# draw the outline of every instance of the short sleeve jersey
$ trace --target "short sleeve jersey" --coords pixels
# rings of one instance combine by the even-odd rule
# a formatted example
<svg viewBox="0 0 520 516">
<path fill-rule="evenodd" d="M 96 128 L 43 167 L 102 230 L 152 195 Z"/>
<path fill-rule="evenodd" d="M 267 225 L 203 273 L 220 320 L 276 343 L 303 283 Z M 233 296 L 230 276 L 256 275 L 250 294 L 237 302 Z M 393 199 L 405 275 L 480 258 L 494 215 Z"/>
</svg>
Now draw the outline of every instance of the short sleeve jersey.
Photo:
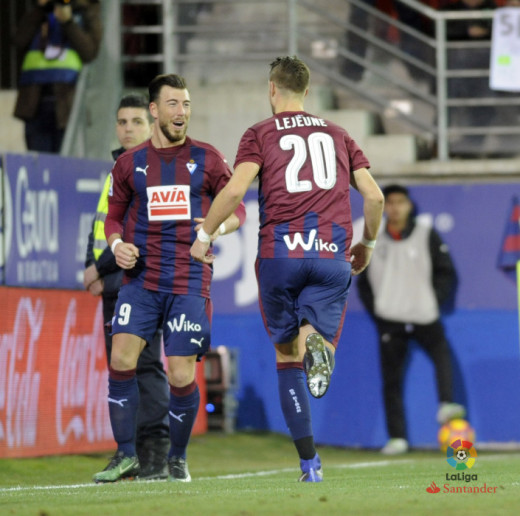
<svg viewBox="0 0 520 516">
<path fill-rule="evenodd" d="M 333 123 L 305 112 L 282 112 L 249 128 L 242 137 L 235 162 L 235 167 L 244 162 L 254 162 L 260 166 L 258 194 L 260 219 L 258 258 L 322 258 L 349 260 L 352 235 L 352 226 L 349 185 L 351 172 L 370 165 L 360 148 L 344 129 Z"/>
<path fill-rule="evenodd" d="M 190 255 L 190 248 L 196 236 L 194 218 L 206 216 L 213 199 L 229 180 L 231 171 L 223 155 L 209 144 L 187 138 L 183 145 L 162 149 L 156 148 L 148 141 L 122 155 L 116 162 L 111 173 L 112 183 L 109 192 L 109 210 L 105 227 L 107 238 L 116 231 L 123 235 L 123 241 L 133 243 L 139 250 L 139 258 L 135 268 L 125 271 L 124 283 L 134 282 L 146 289 L 175 294 L 193 294 L 209 298 L 212 273 L 212 267 L 193 260 Z"/>
</svg>

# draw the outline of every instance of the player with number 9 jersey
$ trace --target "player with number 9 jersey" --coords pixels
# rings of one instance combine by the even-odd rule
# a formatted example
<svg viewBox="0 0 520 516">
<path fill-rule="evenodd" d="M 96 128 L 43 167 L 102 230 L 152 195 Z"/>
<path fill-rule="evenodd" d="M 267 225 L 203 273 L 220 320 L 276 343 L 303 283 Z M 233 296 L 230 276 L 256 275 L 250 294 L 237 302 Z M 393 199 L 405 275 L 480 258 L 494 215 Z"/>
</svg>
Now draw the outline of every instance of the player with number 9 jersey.
<svg viewBox="0 0 520 516">
<path fill-rule="evenodd" d="M 109 208 L 105 224 L 105 234 L 118 266 L 125 270 L 124 283 L 119 292 L 112 325 L 113 341 L 109 372 L 108 406 L 111 425 L 118 450 L 107 467 L 93 476 L 95 482 L 113 482 L 139 473 L 140 466 L 135 447 L 135 432 L 139 394 L 135 376 L 139 357 L 158 329 L 162 329 L 165 354 L 168 360 L 170 449 L 168 455 L 168 478 L 172 481 L 190 482 L 191 478 L 186 461 L 187 448 L 200 403 L 200 394 L 196 378 L 196 362 L 206 353 L 211 343 L 212 304 L 210 299 L 211 265 L 193 260 L 190 255 L 190 247 L 213 199 L 231 179 L 231 172 L 223 156 L 211 145 L 192 139 L 186 135 L 191 114 L 191 98 L 184 78 L 175 74 L 160 74 L 149 83 L 149 108 L 154 124 L 152 139 L 124 154 L 117 160 L 111 175 L 112 183 L 109 189 Z M 219 236 L 237 230 L 245 217 L 245 206 L 240 202 L 236 209 L 207 240 L 208 245 Z"/>
<path fill-rule="evenodd" d="M 231 172 L 223 155 L 211 145 L 186 137 L 185 145 L 157 149 L 150 140 L 123 154 L 117 161 L 112 172 L 113 180 L 109 194 L 109 214 L 105 225 L 107 235 L 121 233 L 124 241 L 133 242 L 139 249 L 140 254 L 135 267 L 125 271 L 124 285 L 130 282 L 147 289 L 166 293 L 199 295 L 209 299 L 212 268 L 190 259 L 189 249 L 196 235 L 194 219 L 203 217 L 208 210 L 212 200 L 231 178 Z M 245 219 L 245 208 L 243 204 L 236 210 L 241 222 Z"/>
</svg>

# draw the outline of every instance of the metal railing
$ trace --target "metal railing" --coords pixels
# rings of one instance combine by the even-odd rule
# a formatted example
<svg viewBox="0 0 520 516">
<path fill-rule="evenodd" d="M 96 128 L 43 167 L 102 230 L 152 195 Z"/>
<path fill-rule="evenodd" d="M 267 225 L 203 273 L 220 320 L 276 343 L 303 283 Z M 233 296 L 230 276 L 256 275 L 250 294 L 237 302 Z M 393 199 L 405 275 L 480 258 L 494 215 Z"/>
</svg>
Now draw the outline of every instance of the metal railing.
<svg viewBox="0 0 520 516">
<path fill-rule="evenodd" d="M 102 12 L 104 28 L 103 39 L 99 54 L 93 62 L 83 68 L 76 87 L 74 102 L 67 126 L 60 154 L 64 156 L 83 157 L 94 159 L 109 159 L 115 122 L 115 107 L 118 103 L 123 87 L 121 69 L 121 40 L 119 31 L 111 28 L 120 26 L 120 6 L 111 0 L 102 2 Z"/>
<path fill-rule="evenodd" d="M 493 15 L 491 11 L 437 11 L 415 0 L 394 0 L 398 13 L 407 8 L 407 16 L 399 18 L 356 0 L 119 0 L 119 8 L 144 6 L 157 10 L 154 23 L 126 23 L 122 18 L 120 38 L 138 38 L 146 49 L 146 38 L 156 38 L 148 51 L 126 52 L 123 44 L 122 66 L 139 66 L 145 63 L 155 63 L 159 72 L 175 72 L 189 75 L 191 82 L 197 76 L 202 84 L 218 77 L 242 82 L 264 76 L 265 67 L 259 67 L 258 62 L 265 63 L 277 55 L 288 53 L 301 55 L 321 81 L 332 85 L 365 103 L 368 108 L 400 119 L 400 131 L 413 133 L 428 141 L 434 157 L 444 161 L 456 154 L 475 155 L 506 152 L 514 153 L 520 136 L 520 95 L 492 92 L 487 85 L 489 74 L 489 57 L 483 62 L 481 57 L 489 54 L 490 41 L 450 41 L 447 36 L 450 24 L 461 20 L 490 21 Z M 361 72 L 357 80 L 348 71 L 348 64 L 356 65 Z M 149 74 L 139 74 L 144 84 L 125 84 L 132 87 L 145 87 L 150 78 Z M 365 50 L 359 53 L 350 42 L 355 37 Z M 479 62 L 471 66 L 472 54 Z"/>
<path fill-rule="evenodd" d="M 407 10 L 408 19 L 418 23 L 423 22 L 423 30 L 371 7 L 358 0 L 345 0 L 345 8 L 350 7 L 350 16 L 339 16 L 327 9 L 323 2 L 313 2 L 309 0 L 296 0 L 299 13 L 303 10 L 311 11 L 329 24 L 328 31 L 333 27 L 347 35 L 337 45 L 336 65 L 315 57 L 308 50 L 312 41 L 328 39 L 328 34 L 311 27 L 298 27 L 298 50 L 300 55 L 304 55 L 311 66 L 329 79 L 362 97 L 384 112 L 396 113 L 412 131 L 420 132 L 432 140 L 432 146 L 438 159 L 445 160 L 454 155 L 473 156 L 500 154 L 510 155 L 517 154 L 520 140 L 520 95 L 493 91 L 489 87 L 489 67 L 490 39 L 454 41 L 448 37 L 450 24 L 465 21 L 480 23 L 491 22 L 494 11 L 437 11 L 415 0 L 395 0 L 397 9 Z M 353 80 L 337 61 L 356 65 L 373 78 L 371 82 Z M 360 55 L 347 45 L 349 35 L 357 38 L 368 50 L 365 55 Z M 353 9 L 367 20 L 367 30 L 362 29 L 352 23 Z M 396 110 L 396 99 L 407 99 L 412 109 Z M 395 74 L 390 66 L 390 62 L 399 62 L 408 73 Z M 425 106 L 429 109 L 430 116 L 424 116 Z"/>
</svg>

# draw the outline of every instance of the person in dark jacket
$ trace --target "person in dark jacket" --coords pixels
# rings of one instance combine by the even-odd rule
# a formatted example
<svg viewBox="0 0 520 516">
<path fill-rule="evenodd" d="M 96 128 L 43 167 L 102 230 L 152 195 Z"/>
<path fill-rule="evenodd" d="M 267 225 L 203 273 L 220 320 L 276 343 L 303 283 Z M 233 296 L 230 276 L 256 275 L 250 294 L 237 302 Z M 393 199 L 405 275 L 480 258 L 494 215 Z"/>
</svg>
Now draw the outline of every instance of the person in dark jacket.
<svg viewBox="0 0 520 516">
<path fill-rule="evenodd" d="M 487 148 L 486 143 L 489 125 L 504 125 L 497 117 L 499 112 L 496 105 L 490 105 L 483 102 L 479 104 L 469 105 L 457 105 L 457 103 L 480 98 L 491 98 L 496 97 L 497 93 L 490 89 L 488 74 L 451 77 L 447 82 L 448 92 L 448 100 L 452 100 L 454 104 L 449 108 L 450 128 L 464 130 L 480 130 L 481 133 L 456 135 L 450 136 L 450 150 L 453 156 L 466 157 L 486 156 L 492 149 Z M 449 71 L 472 70 L 489 70 L 490 62 L 490 51 L 489 44 L 492 34 L 492 18 L 475 19 L 465 18 L 466 19 L 449 20 L 446 25 L 446 34 L 448 42 L 447 61 Z M 497 6 L 495 0 L 458 0 L 444 5 L 442 10 L 460 13 L 479 11 L 493 11 Z"/>
<path fill-rule="evenodd" d="M 380 360 L 383 383 L 383 391 L 387 428 L 390 439 L 381 451 L 385 454 L 398 454 L 408 451 L 408 445 L 402 387 L 409 342 L 412 339 L 419 343 L 432 361 L 435 369 L 439 402 L 437 422 L 443 424 L 451 419 L 465 417 L 465 407 L 453 402 L 452 367 L 449 345 L 440 316 L 442 307 L 453 299 L 456 285 L 456 272 L 446 244 L 432 227 L 416 221 L 414 214 L 414 205 L 409 195 L 408 189 L 400 185 L 390 185 L 384 188 L 386 224 L 385 229 L 379 234 L 370 265 L 359 277 L 358 287 L 361 300 L 375 321 L 379 336 Z"/>
<path fill-rule="evenodd" d="M 169 388 L 161 357 L 161 334 L 159 331 L 145 348 L 139 359 L 136 373 L 140 397 L 137 422 L 136 447 L 140 465 L 139 478 L 150 480 L 168 478 L 167 457 L 170 445 L 168 416 Z M 112 344 L 110 322 L 113 317 L 119 290 L 122 284 L 123 272 L 117 265 L 113 254 L 106 241 L 104 230 L 104 222 L 108 209 L 108 191 L 110 184 L 108 177 L 98 204 L 92 231 L 89 236 L 84 277 L 84 286 L 92 295 L 102 295 L 107 363 L 110 363 Z M 116 131 L 121 147 L 112 152 L 113 158 L 117 159 L 125 150 L 133 148 L 148 139 L 152 132 L 148 112 L 148 102 L 144 96 L 130 93 L 121 99 L 117 112 L 117 124 Z"/>
<path fill-rule="evenodd" d="M 102 24 L 99 0 L 37 0 L 34 6 L 25 13 L 17 27 L 13 40 L 17 48 L 24 53 L 18 88 L 18 94 L 14 110 L 14 116 L 25 121 L 25 136 L 27 149 L 40 152 L 59 153 L 73 102 L 76 83 L 83 65 L 94 60 L 98 53 L 102 37 Z"/>
</svg>

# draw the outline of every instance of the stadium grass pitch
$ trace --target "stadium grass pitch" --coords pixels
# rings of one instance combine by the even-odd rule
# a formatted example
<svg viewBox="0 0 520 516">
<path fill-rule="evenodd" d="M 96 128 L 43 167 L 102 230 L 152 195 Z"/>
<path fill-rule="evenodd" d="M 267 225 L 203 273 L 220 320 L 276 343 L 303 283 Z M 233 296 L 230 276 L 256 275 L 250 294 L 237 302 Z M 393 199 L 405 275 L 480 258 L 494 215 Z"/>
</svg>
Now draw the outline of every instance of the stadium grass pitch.
<svg viewBox="0 0 520 516">
<path fill-rule="evenodd" d="M 473 468 L 457 471 L 447 463 L 446 456 L 439 451 L 413 451 L 403 456 L 385 457 L 377 452 L 326 447 L 318 447 L 324 467 L 324 482 L 317 484 L 298 483 L 299 469 L 296 453 L 288 437 L 282 435 L 241 433 L 230 435 L 210 433 L 202 436 L 193 437 L 188 450 L 188 460 L 193 481 L 189 484 L 165 482 L 146 482 L 126 481 L 113 484 L 96 485 L 91 482 L 92 475 L 106 466 L 110 454 L 0 460 L 0 514 L 19 516 L 76 516 L 189 515 L 233 515 L 242 516 L 265 515 L 343 515 L 347 514 L 424 515 L 435 514 L 452 515 L 517 515 L 520 496 L 520 452 L 499 453 L 481 452 Z"/>
</svg>

